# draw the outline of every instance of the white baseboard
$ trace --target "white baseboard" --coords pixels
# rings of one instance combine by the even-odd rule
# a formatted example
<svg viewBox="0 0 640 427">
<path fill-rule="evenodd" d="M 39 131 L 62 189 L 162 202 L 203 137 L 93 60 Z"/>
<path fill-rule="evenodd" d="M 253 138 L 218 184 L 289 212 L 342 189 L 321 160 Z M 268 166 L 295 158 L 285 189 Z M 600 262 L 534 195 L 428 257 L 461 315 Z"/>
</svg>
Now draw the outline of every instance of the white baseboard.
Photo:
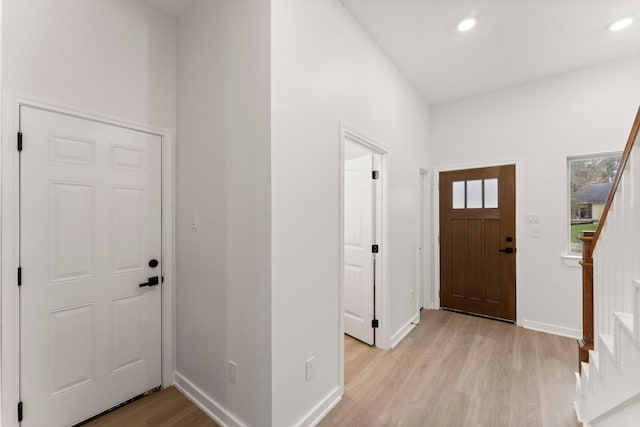
<svg viewBox="0 0 640 427">
<path fill-rule="evenodd" d="M 576 417 L 579 423 L 583 424 L 582 416 L 579 409 L 578 404 L 578 403 L 574 401 L 574 411 L 576 415 Z"/>
<path fill-rule="evenodd" d="M 392 335 L 390 348 L 392 349 L 396 347 L 416 325 L 415 324 L 419 323 L 420 317 L 419 311 L 415 316 L 399 329 L 396 333 Z"/>
<path fill-rule="evenodd" d="M 582 331 L 577 329 L 568 328 L 551 324 L 540 322 L 532 321 L 524 319 L 521 324 L 524 328 L 553 334 L 570 338 L 578 339 L 582 337 Z"/>
<path fill-rule="evenodd" d="M 301 419 L 295 424 L 295 427 L 305 427 L 307 426 L 312 427 L 317 425 L 342 399 L 343 392 L 339 386 L 332 390 L 329 394 Z"/>
<path fill-rule="evenodd" d="M 222 427 L 247 427 L 243 423 L 221 405 L 206 394 L 199 388 L 180 373 L 176 371 L 175 376 L 175 387 L 179 390 L 191 401 Z"/>
</svg>

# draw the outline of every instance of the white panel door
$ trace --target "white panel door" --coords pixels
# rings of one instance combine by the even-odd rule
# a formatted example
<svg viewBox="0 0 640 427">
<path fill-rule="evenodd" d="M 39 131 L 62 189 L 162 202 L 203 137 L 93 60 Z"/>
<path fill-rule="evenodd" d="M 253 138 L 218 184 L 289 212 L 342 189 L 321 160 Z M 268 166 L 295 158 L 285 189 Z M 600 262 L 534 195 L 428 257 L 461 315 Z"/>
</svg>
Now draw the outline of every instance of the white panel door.
<svg viewBox="0 0 640 427">
<path fill-rule="evenodd" d="M 22 283 L 20 291 L 21 346 L 20 351 L 21 399 L 23 403 L 23 426 L 46 427 L 68 426 L 84 420 L 161 384 L 161 285 L 139 287 L 155 276 L 161 283 L 161 137 L 83 119 L 21 106 L 21 129 L 23 133 L 23 150 L 21 154 L 21 252 Z"/>
<path fill-rule="evenodd" d="M 345 333 L 369 344 L 374 344 L 374 330 L 371 323 L 373 318 L 374 297 L 373 268 L 373 257 L 372 250 L 374 225 L 373 208 L 373 193 L 374 189 L 372 177 L 373 163 L 373 155 L 368 155 L 363 157 L 345 161 L 344 188 L 344 323 Z"/>
</svg>

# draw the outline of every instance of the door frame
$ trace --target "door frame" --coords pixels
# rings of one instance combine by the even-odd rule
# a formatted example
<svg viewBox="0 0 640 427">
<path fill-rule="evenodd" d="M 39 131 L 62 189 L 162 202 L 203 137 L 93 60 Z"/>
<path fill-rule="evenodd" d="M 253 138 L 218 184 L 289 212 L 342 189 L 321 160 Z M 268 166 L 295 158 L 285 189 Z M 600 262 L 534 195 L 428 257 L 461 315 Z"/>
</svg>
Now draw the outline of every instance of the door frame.
<svg viewBox="0 0 640 427">
<path fill-rule="evenodd" d="M 344 391 L 344 272 L 344 180 L 345 146 L 347 141 L 358 144 L 380 156 L 380 197 L 376 199 L 376 213 L 375 240 L 380 247 L 375 268 L 376 278 L 376 290 L 375 295 L 376 315 L 379 325 L 375 334 L 375 348 L 390 349 L 388 327 L 388 304 L 386 303 L 388 292 L 386 288 L 387 282 L 387 258 L 388 226 L 387 222 L 388 214 L 388 170 L 387 166 L 389 150 L 374 140 L 365 136 L 340 121 L 339 128 L 339 205 L 338 218 L 339 240 L 338 244 L 339 264 L 338 309 L 338 328 L 337 335 L 339 350 L 339 382 L 342 395 Z"/>
<path fill-rule="evenodd" d="M 2 91 L 2 138 L 0 149 L 0 196 L 1 216 L 0 233 L 1 239 L 0 288 L 1 349 L 0 358 L 2 419 L 0 425 L 18 425 L 16 408 L 20 397 L 19 314 L 19 294 L 17 284 L 17 270 L 19 258 L 19 158 L 16 146 L 16 138 L 19 128 L 19 112 L 21 106 L 29 107 L 156 135 L 161 138 L 162 172 L 161 182 L 162 252 L 164 282 L 161 288 L 162 292 L 161 314 L 162 318 L 161 353 L 161 378 L 163 387 L 172 384 L 175 370 L 174 307 L 174 286 L 175 280 L 174 257 L 174 182 L 175 160 L 174 131 L 155 127 L 101 114 L 96 114 L 41 98 L 17 95 Z"/>
<path fill-rule="evenodd" d="M 522 206 L 523 194 L 523 162 L 519 159 L 493 162 L 479 163 L 469 163 L 438 167 L 434 168 L 433 180 L 434 184 L 432 205 L 433 209 L 433 235 L 434 235 L 432 252 L 433 256 L 433 273 L 432 290 L 434 298 L 433 302 L 435 309 L 440 309 L 440 246 L 439 242 L 440 236 L 440 183 L 439 178 L 440 172 L 444 172 L 460 170 L 512 165 L 515 167 L 515 177 L 516 181 L 515 190 L 516 195 L 515 210 L 515 215 L 516 239 L 517 247 L 522 246 L 518 242 L 522 241 L 525 236 L 524 224 L 520 217 L 520 213 L 524 211 Z M 521 270 L 522 256 L 517 256 L 516 261 L 516 325 L 522 325 L 522 301 L 521 278 Z"/>
<path fill-rule="evenodd" d="M 417 240 L 418 244 L 417 259 L 417 281 L 418 303 L 417 311 L 421 308 L 432 309 L 436 308 L 434 293 L 433 245 L 428 244 L 433 241 L 434 232 L 433 227 L 433 205 L 432 200 L 433 190 L 434 174 L 432 170 L 425 167 L 419 167 L 418 176 L 418 233 Z M 420 243 L 422 243 L 422 254 L 420 251 Z M 428 194 L 424 193 L 428 190 Z"/>
</svg>

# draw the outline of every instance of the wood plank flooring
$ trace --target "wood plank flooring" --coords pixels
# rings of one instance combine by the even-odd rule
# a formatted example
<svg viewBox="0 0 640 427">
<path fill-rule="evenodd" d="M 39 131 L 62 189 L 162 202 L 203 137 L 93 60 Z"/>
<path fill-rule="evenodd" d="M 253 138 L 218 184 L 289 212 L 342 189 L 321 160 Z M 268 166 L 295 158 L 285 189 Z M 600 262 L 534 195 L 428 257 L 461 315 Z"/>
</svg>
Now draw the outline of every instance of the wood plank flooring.
<svg viewBox="0 0 640 427">
<path fill-rule="evenodd" d="M 497 321 L 443 311 L 422 310 L 420 324 L 392 351 L 382 351 L 345 336 L 345 394 L 342 401 L 329 413 L 319 426 L 364 427 L 422 427 L 526 427 L 579 427 L 573 411 L 574 381 L 577 348 L 574 340 L 529 330 Z M 86 424 L 90 427 L 179 427 L 217 427 L 216 423 L 171 386 Z"/>
<path fill-rule="evenodd" d="M 131 403 L 92 421 L 82 427 L 212 427 L 219 427 L 211 418 L 185 397 L 174 387 L 168 387 Z"/>
<path fill-rule="evenodd" d="M 577 348 L 574 340 L 529 330 L 502 322 L 445 311 L 422 310 L 420 323 L 394 350 L 385 351 L 370 347 L 350 337 L 345 337 L 345 394 L 342 400 L 318 426 L 324 427 L 333 426 L 399 426 L 416 427 L 420 426 L 545 427 L 579 426 L 573 411 L 574 381 Z"/>
</svg>

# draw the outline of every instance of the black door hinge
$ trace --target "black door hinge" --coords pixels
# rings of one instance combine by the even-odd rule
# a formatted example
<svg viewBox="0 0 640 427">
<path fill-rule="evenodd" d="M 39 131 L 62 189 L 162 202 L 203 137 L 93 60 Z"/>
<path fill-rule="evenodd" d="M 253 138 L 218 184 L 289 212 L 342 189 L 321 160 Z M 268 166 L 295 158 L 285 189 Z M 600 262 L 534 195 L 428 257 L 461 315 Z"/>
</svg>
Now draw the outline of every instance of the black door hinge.
<svg viewBox="0 0 640 427">
<path fill-rule="evenodd" d="M 373 244 L 375 245 L 372 245 L 372 253 L 379 253 L 379 246 L 377 244 Z"/>
<path fill-rule="evenodd" d="M 22 284 L 22 272 L 21 267 L 18 267 L 17 274 L 17 280 L 18 286 L 21 286 Z"/>
<path fill-rule="evenodd" d="M 373 171 L 372 172 L 372 179 L 379 179 L 379 171 L 375 170 Z"/>
<path fill-rule="evenodd" d="M 17 149 L 19 152 L 22 151 L 23 147 L 23 136 L 22 132 L 18 132 L 17 137 Z"/>
<path fill-rule="evenodd" d="M 21 422 L 23 419 L 23 404 L 20 400 L 20 402 L 18 402 L 18 409 L 17 407 L 18 413 L 18 422 Z"/>
<path fill-rule="evenodd" d="M 378 319 L 375 319 L 375 317 L 372 321 L 372 328 L 378 328 Z"/>
</svg>

